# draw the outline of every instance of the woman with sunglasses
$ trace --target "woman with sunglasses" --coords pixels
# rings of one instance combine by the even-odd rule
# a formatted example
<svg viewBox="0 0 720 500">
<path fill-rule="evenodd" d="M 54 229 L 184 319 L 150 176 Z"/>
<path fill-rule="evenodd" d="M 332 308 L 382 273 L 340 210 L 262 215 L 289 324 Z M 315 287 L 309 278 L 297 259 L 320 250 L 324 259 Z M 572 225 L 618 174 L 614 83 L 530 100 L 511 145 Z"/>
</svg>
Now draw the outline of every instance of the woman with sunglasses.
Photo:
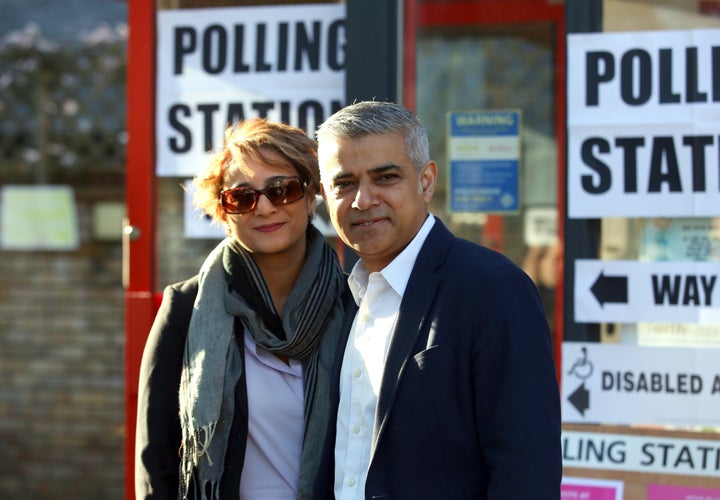
<svg viewBox="0 0 720 500">
<path fill-rule="evenodd" d="M 226 227 L 227 236 L 208 256 L 196 277 L 168 287 L 145 346 L 140 376 L 136 446 L 136 498 L 284 499 L 309 498 L 328 419 L 328 377 L 342 320 L 345 283 L 335 253 L 311 222 L 319 189 L 319 175 L 315 143 L 301 129 L 263 119 L 247 120 L 226 130 L 224 147 L 194 179 L 195 204 L 215 221 Z"/>
</svg>

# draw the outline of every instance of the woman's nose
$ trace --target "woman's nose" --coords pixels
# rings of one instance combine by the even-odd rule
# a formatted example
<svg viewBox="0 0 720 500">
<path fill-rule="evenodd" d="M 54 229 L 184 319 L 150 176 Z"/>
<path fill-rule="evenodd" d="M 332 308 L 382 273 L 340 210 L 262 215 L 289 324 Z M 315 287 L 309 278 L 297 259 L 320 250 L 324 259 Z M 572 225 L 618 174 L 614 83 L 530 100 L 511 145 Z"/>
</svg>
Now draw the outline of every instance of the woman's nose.
<svg viewBox="0 0 720 500">
<path fill-rule="evenodd" d="M 275 205 L 273 205 L 265 194 L 259 194 L 254 211 L 256 215 L 262 215 L 266 214 L 273 213 L 276 209 Z"/>
</svg>

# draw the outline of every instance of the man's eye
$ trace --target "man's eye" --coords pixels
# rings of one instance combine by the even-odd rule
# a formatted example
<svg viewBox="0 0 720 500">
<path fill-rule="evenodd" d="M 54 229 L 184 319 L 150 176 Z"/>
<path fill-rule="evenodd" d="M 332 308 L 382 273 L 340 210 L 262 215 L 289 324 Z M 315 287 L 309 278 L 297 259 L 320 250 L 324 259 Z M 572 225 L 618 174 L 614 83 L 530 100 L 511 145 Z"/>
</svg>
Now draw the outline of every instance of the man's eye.
<svg viewBox="0 0 720 500">
<path fill-rule="evenodd" d="M 334 191 L 339 192 L 345 192 L 353 188 L 354 185 L 355 184 L 349 181 L 341 181 L 343 182 L 338 182 L 334 183 L 333 188 Z"/>
<path fill-rule="evenodd" d="M 376 180 L 379 182 L 391 182 L 399 178 L 400 177 L 396 174 L 387 174 L 383 175 Z"/>
</svg>

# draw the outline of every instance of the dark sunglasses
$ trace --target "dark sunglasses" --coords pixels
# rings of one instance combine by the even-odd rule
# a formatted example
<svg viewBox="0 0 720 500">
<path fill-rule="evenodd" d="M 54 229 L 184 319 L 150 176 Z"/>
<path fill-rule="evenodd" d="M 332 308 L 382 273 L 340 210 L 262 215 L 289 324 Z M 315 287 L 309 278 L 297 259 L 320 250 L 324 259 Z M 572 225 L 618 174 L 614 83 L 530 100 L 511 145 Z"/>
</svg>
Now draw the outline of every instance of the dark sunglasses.
<svg viewBox="0 0 720 500">
<path fill-rule="evenodd" d="M 299 177 L 278 177 L 269 183 L 265 188 L 258 190 L 245 186 L 236 187 L 222 191 L 220 195 L 220 202 L 226 214 L 243 214 L 253 211 L 256 207 L 260 195 L 265 195 L 272 204 L 276 206 L 280 206 L 292 203 L 303 198 L 305 194 L 305 185 Z"/>
</svg>

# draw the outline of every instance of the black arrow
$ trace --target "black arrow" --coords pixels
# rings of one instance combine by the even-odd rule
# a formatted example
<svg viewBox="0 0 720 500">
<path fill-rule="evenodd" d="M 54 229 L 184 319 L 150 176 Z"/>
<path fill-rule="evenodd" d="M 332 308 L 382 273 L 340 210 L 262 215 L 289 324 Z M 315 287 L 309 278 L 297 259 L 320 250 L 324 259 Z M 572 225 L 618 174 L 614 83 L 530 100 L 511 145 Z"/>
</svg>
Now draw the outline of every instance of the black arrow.
<svg viewBox="0 0 720 500">
<path fill-rule="evenodd" d="M 585 410 L 589 409 L 589 391 L 585 388 L 585 384 L 583 382 L 569 397 L 568 399 L 573 406 L 579 411 L 582 416 L 584 416 Z"/>
<path fill-rule="evenodd" d="M 628 280 L 627 276 L 605 276 L 602 271 L 590 289 L 602 307 L 606 303 L 628 303 L 628 297 L 627 284 Z"/>
</svg>

